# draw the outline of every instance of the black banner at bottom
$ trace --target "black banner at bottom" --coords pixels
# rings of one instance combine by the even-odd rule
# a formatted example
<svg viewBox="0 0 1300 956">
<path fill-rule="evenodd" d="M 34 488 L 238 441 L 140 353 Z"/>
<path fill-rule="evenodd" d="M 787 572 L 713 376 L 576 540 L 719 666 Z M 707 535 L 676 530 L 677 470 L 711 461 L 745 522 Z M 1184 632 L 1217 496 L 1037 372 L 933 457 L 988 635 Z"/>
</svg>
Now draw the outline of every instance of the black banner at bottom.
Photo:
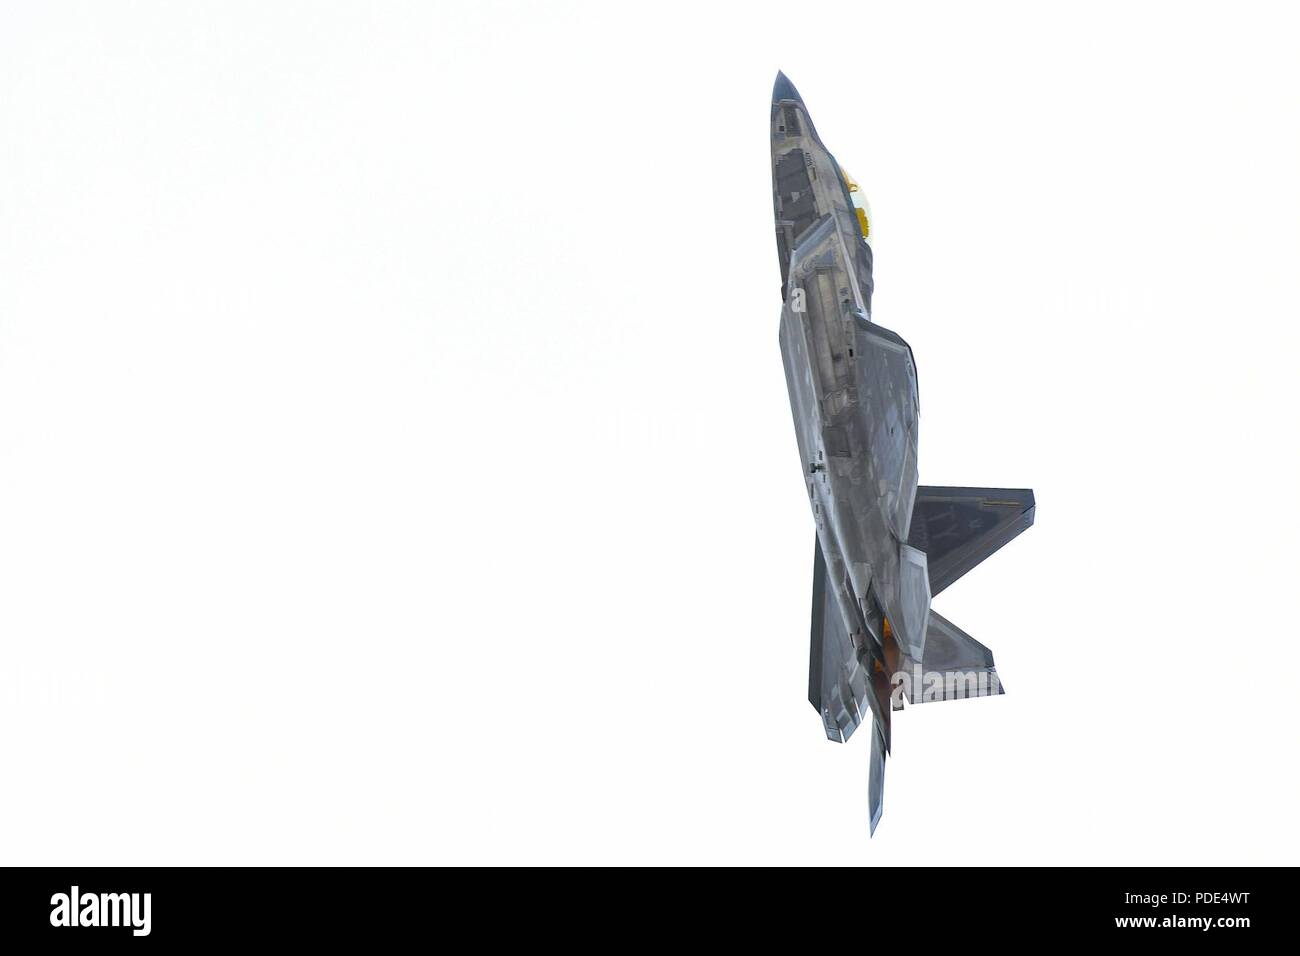
<svg viewBox="0 0 1300 956">
<path fill-rule="evenodd" d="M 606 872 L 591 881 L 587 874 L 423 869 L 209 869 L 6 869 L 0 904 L 0 939 L 48 943 L 151 945 L 150 941 L 211 943 L 269 941 L 375 944 L 416 939 L 451 940 L 460 931 L 493 946 L 513 939 L 534 946 L 590 942 L 608 946 L 684 945 L 831 941 L 851 947 L 887 939 L 922 948 L 1062 939 L 1235 946 L 1250 942 L 1253 934 L 1285 931 L 1290 924 L 1291 869 L 934 869 L 804 870 L 777 875 L 753 870 Z"/>
</svg>

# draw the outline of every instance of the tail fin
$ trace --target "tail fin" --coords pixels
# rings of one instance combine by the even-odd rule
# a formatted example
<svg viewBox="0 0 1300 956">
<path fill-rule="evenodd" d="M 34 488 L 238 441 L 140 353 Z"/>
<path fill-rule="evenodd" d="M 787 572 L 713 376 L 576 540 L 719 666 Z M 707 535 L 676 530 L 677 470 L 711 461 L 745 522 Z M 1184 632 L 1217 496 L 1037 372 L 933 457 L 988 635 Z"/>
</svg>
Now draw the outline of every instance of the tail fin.
<svg viewBox="0 0 1300 956">
<path fill-rule="evenodd" d="M 920 486 L 917 490 L 907 544 L 927 554 L 931 596 L 936 595 L 1034 523 L 1035 501 L 1032 490 L 987 488 Z"/>
<path fill-rule="evenodd" d="M 873 721 L 872 736 L 869 769 L 868 800 L 870 834 L 873 835 L 882 813 L 886 746 L 879 721 Z"/>
</svg>

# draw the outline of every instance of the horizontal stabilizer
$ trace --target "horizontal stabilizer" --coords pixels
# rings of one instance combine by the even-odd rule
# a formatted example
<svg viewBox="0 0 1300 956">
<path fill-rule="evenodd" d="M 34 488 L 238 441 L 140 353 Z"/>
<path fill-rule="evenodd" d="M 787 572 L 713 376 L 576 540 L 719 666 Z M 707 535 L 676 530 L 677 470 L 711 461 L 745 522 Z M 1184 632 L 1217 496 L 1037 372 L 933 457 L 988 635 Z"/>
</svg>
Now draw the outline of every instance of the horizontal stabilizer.
<svg viewBox="0 0 1300 956">
<path fill-rule="evenodd" d="M 920 486 L 917 490 L 907 544 L 927 554 L 931 596 L 936 595 L 1034 523 L 1035 501 L 1032 490 L 987 488 Z"/>
<path fill-rule="evenodd" d="M 992 651 L 931 609 L 923 657 L 919 667 L 910 657 L 903 660 L 904 688 L 908 702 L 915 704 L 934 701 L 998 695 L 1004 692 L 996 671 Z"/>
<path fill-rule="evenodd" d="M 810 648 L 809 701 L 821 716 L 828 739 L 837 742 L 847 741 L 865 717 L 869 720 L 870 706 L 867 700 L 867 674 L 861 666 L 841 614 L 833 587 L 829 586 L 826 564 L 818 540 L 815 552 Z"/>
<path fill-rule="evenodd" d="M 882 651 L 864 635 L 860 617 L 856 624 L 858 643 L 851 635 L 818 540 L 815 555 L 810 647 L 809 700 L 821 717 L 828 740 L 845 743 L 862 722 L 870 722 L 872 714 L 878 715 L 876 730 L 882 736 L 886 753 L 890 742 L 890 685 Z"/>
</svg>

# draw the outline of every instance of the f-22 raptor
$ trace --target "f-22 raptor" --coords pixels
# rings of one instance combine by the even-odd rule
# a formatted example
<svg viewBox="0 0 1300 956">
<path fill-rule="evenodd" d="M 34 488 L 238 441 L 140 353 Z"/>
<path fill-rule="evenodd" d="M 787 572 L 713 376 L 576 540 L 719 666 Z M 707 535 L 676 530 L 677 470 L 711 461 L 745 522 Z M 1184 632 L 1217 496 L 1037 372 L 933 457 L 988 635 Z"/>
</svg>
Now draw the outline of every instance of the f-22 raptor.
<svg viewBox="0 0 1300 956">
<path fill-rule="evenodd" d="M 870 212 L 859 188 L 822 144 L 800 95 L 784 74 L 778 74 L 771 101 L 771 142 L 775 226 L 783 293 L 780 339 L 804 482 L 816 526 L 808 696 L 832 741 L 845 742 L 870 715 L 872 731 L 868 792 L 870 828 L 873 834 L 881 816 L 885 755 L 890 751 L 890 711 L 909 703 L 1002 693 L 990 650 L 930 608 L 932 598 L 1033 523 L 1036 500 L 1028 489 L 918 486 L 917 452 L 918 402 L 917 371 L 910 346 L 897 334 L 872 320 L 873 285 Z"/>
</svg>

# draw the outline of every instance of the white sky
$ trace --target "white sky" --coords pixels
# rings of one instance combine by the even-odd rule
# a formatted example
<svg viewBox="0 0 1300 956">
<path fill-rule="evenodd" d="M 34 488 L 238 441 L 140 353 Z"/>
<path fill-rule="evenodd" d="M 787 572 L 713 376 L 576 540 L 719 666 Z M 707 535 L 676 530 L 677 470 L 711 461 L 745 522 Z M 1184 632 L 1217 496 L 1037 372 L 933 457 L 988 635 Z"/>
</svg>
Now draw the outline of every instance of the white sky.
<svg viewBox="0 0 1300 956">
<path fill-rule="evenodd" d="M 637 12 L 600 4 L 7 4 L 0 13 L 0 768 L 0 846 L 8 864 L 570 862 L 1241 864 L 1297 861 L 1296 543 L 1300 85 L 1293 17 L 1280 6 L 1087 4 L 1074 14 L 1032 5 L 659 4 Z M 881 826 L 867 841 L 867 734 L 835 747 L 805 700 L 812 537 L 777 345 L 779 282 L 771 219 L 767 105 L 778 67 L 799 86 L 826 143 L 856 176 L 873 206 L 877 320 L 910 340 L 919 364 L 922 482 L 1034 487 L 1038 525 L 936 600 L 935 609 L 993 648 L 1007 697 L 909 708 L 896 716 Z"/>
</svg>

